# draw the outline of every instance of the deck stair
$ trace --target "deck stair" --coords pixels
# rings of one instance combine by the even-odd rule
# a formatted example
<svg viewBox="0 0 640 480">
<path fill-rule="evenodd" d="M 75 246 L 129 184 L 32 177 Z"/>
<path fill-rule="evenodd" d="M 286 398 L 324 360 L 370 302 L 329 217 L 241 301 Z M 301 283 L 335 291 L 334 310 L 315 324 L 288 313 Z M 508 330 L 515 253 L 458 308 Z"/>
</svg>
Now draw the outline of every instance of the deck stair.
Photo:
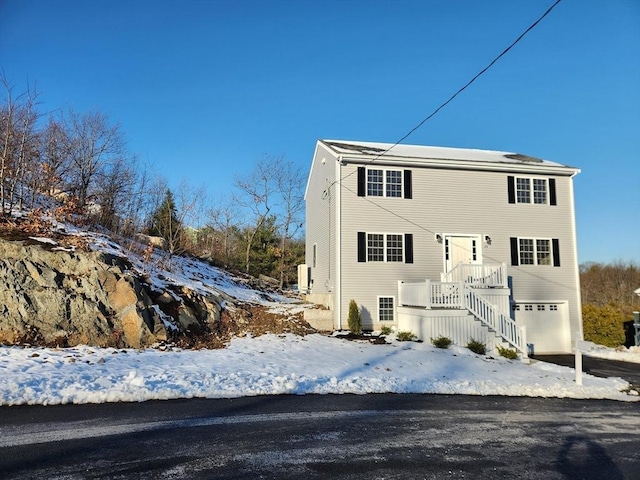
<svg viewBox="0 0 640 480">
<path fill-rule="evenodd" d="M 517 324 L 515 320 L 511 318 L 506 308 L 499 308 L 483 293 L 482 289 L 493 288 L 507 288 L 505 269 L 504 265 L 460 265 L 440 278 L 448 281 L 435 282 L 428 280 L 421 282 L 398 282 L 398 304 L 402 306 L 415 307 L 429 309 L 463 309 L 469 312 L 484 326 L 495 333 L 506 343 L 513 347 L 523 356 L 527 357 L 526 328 Z"/>
</svg>

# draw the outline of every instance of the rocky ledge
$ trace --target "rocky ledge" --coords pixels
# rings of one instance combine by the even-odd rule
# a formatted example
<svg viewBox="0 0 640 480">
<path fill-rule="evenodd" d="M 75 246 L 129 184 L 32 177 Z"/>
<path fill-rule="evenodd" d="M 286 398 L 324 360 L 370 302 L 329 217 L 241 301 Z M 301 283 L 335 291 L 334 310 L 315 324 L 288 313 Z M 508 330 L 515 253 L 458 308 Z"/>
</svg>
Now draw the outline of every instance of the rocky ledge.
<svg viewBox="0 0 640 480">
<path fill-rule="evenodd" d="M 223 294 L 204 296 L 184 287 L 175 286 L 172 290 L 154 291 L 144 278 L 133 271 L 127 259 L 104 253 L 62 248 L 29 240 L 12 240 L 0 239 L 0 344 L 22 344 L 26 343 L 65 346 L 81 344 L 137 348 L 190 336 L 221 331 Z"/>
</svg>

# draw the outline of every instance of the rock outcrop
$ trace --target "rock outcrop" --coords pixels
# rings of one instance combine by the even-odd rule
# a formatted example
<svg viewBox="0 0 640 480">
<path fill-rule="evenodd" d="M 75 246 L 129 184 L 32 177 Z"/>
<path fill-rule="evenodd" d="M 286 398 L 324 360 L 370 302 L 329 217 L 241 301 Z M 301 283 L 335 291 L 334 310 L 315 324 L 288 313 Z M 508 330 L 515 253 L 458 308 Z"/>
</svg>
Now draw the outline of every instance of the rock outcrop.
<svg viewBox="0 0 640 480">
<path fill-rule="evenodd" d="M 156 291 L 132 270 L 127 259 L 100 252 L 70 251 L 31 241 L 11 241 L 0 239 L 0 343 L 36 343 L 65 346 L 81 344 L 138 348 L 173 339 L 186 333 L 209 331 L 220 320 L 222 297 L 214 295 L 204 296 L 183 287 L 176 287 L 174 291 Z"/>
</svg>

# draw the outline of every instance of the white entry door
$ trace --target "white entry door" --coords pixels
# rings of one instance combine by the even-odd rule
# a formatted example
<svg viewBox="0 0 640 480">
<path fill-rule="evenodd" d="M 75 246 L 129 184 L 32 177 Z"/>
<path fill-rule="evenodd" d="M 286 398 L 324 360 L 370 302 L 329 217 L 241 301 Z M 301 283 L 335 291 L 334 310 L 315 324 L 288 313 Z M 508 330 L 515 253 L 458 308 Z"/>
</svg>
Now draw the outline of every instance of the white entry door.
<svg viewBox="0 0 640 480">
<path fill-rule="evenodd" d="M 482 264 L 480 235 L 446 235 L 444 240 L 445 256 L 445 267 L 447 272 L 451 270 L 460 263 L 467 264 Z"/>
</svg>

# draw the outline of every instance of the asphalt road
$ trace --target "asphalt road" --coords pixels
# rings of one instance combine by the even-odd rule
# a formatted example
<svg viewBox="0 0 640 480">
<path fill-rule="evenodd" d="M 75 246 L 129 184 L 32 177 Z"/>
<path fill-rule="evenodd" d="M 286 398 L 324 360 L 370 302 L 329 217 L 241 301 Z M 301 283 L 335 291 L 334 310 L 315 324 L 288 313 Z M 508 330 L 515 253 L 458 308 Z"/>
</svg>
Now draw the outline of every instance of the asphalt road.
<svg viewBox="0 0 640 480">
<path fill-rule="evenodd" d="M 129 404 L 0 407 L 0 478 L 23 479 L 123 479 L 127 478 L 179 479 L 233 479 L 248 478 L 309 479 L 332 478 L 363 479 L 463 478 L 476 479 L 634 479 L 640 471 L 640 409 L 638 403 L 529 398 L 383 394 L 379 395 L 274 396 L 211 400 L 200 399 Z"/>
<path fill-rule="evenodd" d="M 620 377 L 637 387 L 640 387 L 640 364 L 628 362 L 617 361 L 582 355 L 583 372 L 596 376 L 603 377 Z M 575 368 L 575 355 L 535 355 L 533 359 Z M 640 473 L 637 477 L 640 478 Z"/>
</svg>

